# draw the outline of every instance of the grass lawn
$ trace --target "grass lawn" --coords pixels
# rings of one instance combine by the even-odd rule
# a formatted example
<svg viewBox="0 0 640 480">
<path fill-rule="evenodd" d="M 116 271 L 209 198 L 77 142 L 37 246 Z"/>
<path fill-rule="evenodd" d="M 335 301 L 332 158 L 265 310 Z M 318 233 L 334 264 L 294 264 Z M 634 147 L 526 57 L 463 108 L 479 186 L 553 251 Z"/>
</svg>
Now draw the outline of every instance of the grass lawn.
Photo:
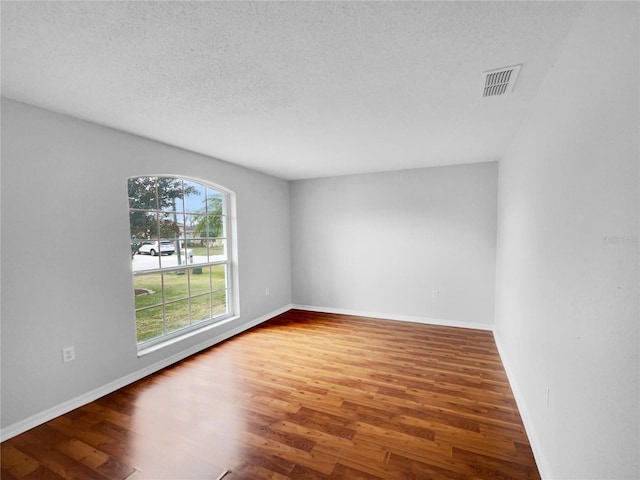
<svg viewBox="0 0 640 480">
<path fill-rule="evenodd" d="M 212 256 L 217 256 L 224 255 L 224 245 L 220 245 L 207 249 L 207 246 L 193 246 L 187 245 L 187 248 L 192 251 L 194 256 L 205 256 L 208 254 Z"/>
<path fill-rule="evenodd" d="M 184 268 L 182 275 L 175 272 L 157 273 L 146 275 L 138 275 L 134 277 L 134 287 L 137 293 L 144 291 L 149 292 L 144 294 L 136 294 L 135 299 L 137 330 L 138 342 L 142 342 L 166 333 L 180 329 L 221 314 L 226 313 L 226 296 L 225 265 L 220 265 L 196 268 Z M 164 292 L 165 307 L 162 306 Z"/>
</svg>

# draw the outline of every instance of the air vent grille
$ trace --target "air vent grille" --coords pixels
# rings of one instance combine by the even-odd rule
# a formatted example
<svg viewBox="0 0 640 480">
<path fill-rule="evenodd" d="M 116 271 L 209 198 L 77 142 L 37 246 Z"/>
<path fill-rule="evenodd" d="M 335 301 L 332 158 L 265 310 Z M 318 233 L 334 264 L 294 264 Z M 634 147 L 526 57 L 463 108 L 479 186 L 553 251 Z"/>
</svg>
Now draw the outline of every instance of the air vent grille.
<svg viewBox="0 0 640 480">
<path fill-rule="evenodd" d="M 517 66 L 506 67 L 494 70 L 483 72 L 484 88 L 483 93 L 483 97 L 497 96 L 510 93 L 513 89 L 522 65 L 515 65 Z"/>
</svg>

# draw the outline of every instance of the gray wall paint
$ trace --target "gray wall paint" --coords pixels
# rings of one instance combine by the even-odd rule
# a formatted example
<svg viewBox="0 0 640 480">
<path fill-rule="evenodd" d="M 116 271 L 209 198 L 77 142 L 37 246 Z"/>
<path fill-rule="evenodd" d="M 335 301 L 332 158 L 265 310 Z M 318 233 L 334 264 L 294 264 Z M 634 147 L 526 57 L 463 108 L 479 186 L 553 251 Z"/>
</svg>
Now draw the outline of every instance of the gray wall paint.
<svg viewBox="0 0 640 480">
<path fill-rule="evenodd" d="M 537 448 L 539 464 L 548 478 L 568 479 L 639 478 L 639 327 L 638 209 L 639 151 L 638 3 L 617 4 L 588 2 L 562 53 L 500 167 L 499 186 L 496 333 L 532 439 Z M 549 408 L 545 392 L 549 386 Z"/>
<path fill-rule="evenodd" d="M 243 168 L 54 113 L 3 99 L 2 104 L 2 424 L 3 428 L 177 354 L 218 335 L 290 304 L 289 183 Z M 129 249 L 127 177 L 145 174 L 169 174 L 186 175 L 223 185 L 237 194 L 240 319 L 138 359 L 136 347 Z M 77 360 L 63 365 L 60 349 L 74 344 Z M 270 296 L 265 296 L 265 287 L 270 287 Z"/>
<path fill-rule="evenodd" d="M 292 268 L 293 300 L 295 304 L 389 315 L 396 315 L 490 326 L 493 322 L 497 199 L 497 163 L 477 164 L 297 181 L 291 183 Z M 439 290 L 439 299 L 432 298 L 432 290 Z"/>
</svg>

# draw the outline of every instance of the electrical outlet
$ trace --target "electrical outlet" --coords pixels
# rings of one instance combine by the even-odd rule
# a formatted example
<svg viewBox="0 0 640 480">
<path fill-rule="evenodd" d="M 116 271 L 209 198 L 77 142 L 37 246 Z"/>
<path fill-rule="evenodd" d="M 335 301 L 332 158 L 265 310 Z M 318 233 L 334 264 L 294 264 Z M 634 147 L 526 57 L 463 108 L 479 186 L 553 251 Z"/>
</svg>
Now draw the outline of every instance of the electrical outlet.
<svg viewBox="0 0 640 480">
<path fill-rule="evenodd" d="M 432 290 L 432 298 L 435 299 L 439 299 L 439 290 Z"/>
<path fill-rule="evenodd" d="M 70 346 L 62 349 L 62 355 L 64 364 L 65 363 L 75 360 L 75 351 L 74 346 Z"/>
<path fill-rule="evenodd" d="M 268 296 L 270 295 L 270 288 L 268 287 L 266 288 L 265 289 L 265 295 Z"/>
</svg>

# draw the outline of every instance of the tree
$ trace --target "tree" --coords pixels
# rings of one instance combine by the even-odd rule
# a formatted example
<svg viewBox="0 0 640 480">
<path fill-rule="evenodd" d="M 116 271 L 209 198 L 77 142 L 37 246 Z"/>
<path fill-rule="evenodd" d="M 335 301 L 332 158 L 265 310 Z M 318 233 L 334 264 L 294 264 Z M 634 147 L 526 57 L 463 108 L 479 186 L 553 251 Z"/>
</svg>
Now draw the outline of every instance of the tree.
<svg viewBox="0 0 640 480">
<path fill-rule="evenodd" d="M 223 233 L 223 226 L 222 213 L 223 203 L 221 197 L 212 197 L 207 199 L 206 206 L 195 217 L 194 233 L 203 239 L 213 240 L 213 239 L 221 237 Z"/>
<path fill-rule="evenodd" d="M 135 177 L 128 180 L 128 190 L 130 213 L 130 229 L 132 238 L 154 238 L 158 235 L 162 238 L 175 238 L 179 236 L 180 227 L 176 221 L 174 215 L 176 199 L 183 199 L 185 195 L 197 195 L 201 194 L 193 186 L 183 186 L 182 179 L 170 177 Z"/>
</svg>

